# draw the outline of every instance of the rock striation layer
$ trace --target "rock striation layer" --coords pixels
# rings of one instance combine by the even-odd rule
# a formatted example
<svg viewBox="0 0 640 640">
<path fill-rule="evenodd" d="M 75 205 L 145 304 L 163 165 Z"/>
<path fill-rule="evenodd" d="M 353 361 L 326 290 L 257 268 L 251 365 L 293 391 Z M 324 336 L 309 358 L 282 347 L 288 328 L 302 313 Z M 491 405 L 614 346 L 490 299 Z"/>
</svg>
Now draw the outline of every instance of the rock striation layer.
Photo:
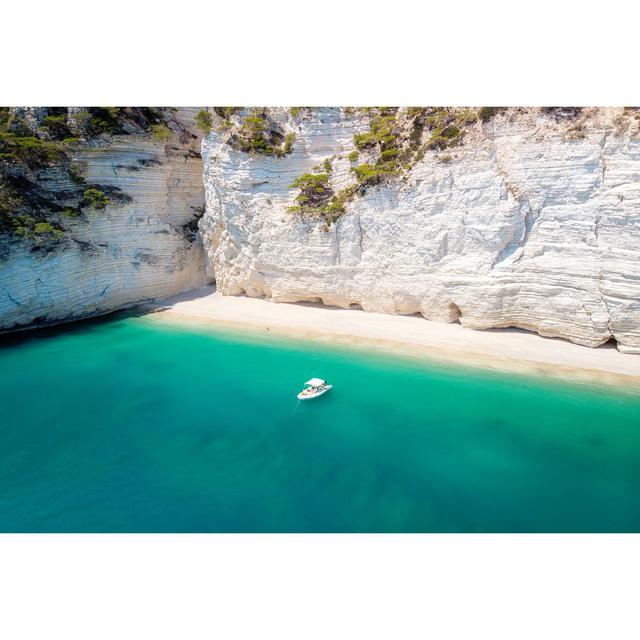
<svg viewBox="0 0 640 640">
<path fill-rule="evenodd" d="M 330 157 L 332 165 L 330 184 L 336 190 L 354 182 L 349 153 L 354 149 L 353 134 L 367 129 L 366 115 L 331 108 L 307 110 L 296 118 L 287 110 L 271 110 L 271 117 L 297 136 L 291 154 L 281 158 L 235 151 L 214 128 L 203 142 L 206 213 L 201 223 L 208 273 L 223 294 L 267 297 L 277 302 L 321 301 L 325 304 L 395 314 L 420 314 L 429 319 L 462 324 L 477 329 L 518 327 L 594 347 L 613 339 L 621 351 L 640 354 L 640 142 L 637 119 L 626 117 L 622 109 L 586 109 L 559 119 L 539 109 L 509 109 L 470 128 L 461 146 L 441 152 L 429 151 L 409 171 L 369 190 L 349 203 L 346 212 L 334 224 L 288 212 L 297 192 L 289 187 L 296 178 Z"/>
<path fill-rule="evenodd" d="M 156 140 L 150 135 L 105 136 L 74 151 L 74 160 L 82 169 L 86 182 L 119 188 L 125 196 L 120 203 L 112 203 L 102 210 L 91 210 L 78 219 L 68 221 L 69 229 L 63 242 L 50 250 L 37 249 L 27 242 L 3 238 L 0 248 L 0 329 L 5 330 L 50 324 L 96 315 L 131 306 L 141 301 L 165 297 L 206 283 L 202 243 L 197 232 L 197 222 L 204 209 L 200 137 L 193 126 L 194 109 L 179 109 L 173 116 L 172 137 L 166 140 Z M 43 176 L 51 190 L 64 190 L 71 187 L 54 167 Z"/>
</svg>

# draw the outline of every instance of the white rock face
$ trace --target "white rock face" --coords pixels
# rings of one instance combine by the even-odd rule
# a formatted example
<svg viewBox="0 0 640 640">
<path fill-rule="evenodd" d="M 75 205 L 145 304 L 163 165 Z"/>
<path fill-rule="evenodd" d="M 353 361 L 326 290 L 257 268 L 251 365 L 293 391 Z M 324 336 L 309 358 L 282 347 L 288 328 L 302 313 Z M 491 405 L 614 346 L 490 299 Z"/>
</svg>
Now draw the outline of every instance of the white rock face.
<svg viewBox="0 0 640 640">
<path fill-rule="evenodd" d="M 181 136 L 176 135 L 166 143 L 154 141 L 150 136 L 117 136 L 108 143 L 94 144 L 77 152 L 74 158 L 82 163 L 87 182 L 119 187 L 132 201 L 88 213 L 87 220 L 79 219 L 71 223 L 71 229 L 62 245 L 52 252 L 33 251 L 27 242 L 13 242 L 4 248 L 0 263 L 0 330 L 55 323 L 103 313 L 133 305 L 141 301 L 165 297 L 207 283 L 202 245 L 199 235 L 192 238 L 181 228 L 202 211 L 204 200 L 202 180 L 202 161 L 199 155 L 200 137 Z M 51 188 L 63 190 L 69 187 L 53 170 L 49 178 Z M 182 109 L 175 116 L 182 124 L 192 122 L 195 110 Z"/>
<path fill-rule="evenodd" d="M 485 124 L 477 122 L 460 147 L 444 152 L 430 152 L 402 179 L 371 189 L 348 205 L 347 213 L 329 228 L 322 221 L 304 220 L 286 211 L 298 192 L 288 187 L 294 179 L 335 154 L 331 184 L 337 189 L 353 182 L 347 155 L 353 148 L 353 133 L 367 127 L 364 118 L 348 116 L 339 109 L 320 109 L 295 121 L 284 109 L 275 114 L 297 137 L 292 154 L 282 159 L 233 151 L 214 131 L 204 140 L 206 212 L 201 224 L 209 274 L 223 293 L 268 297 L 275 301 L 318 301 L 342 307 L 358 305 L 366 310 L 398 314 L 419 313 L 429 319 L 452 322 L 479 329 L 513 326 L 595 347 L 614 337 L 621 352 L 640 353 L 640 143 L 637 119 L 622 117 L 622 109 L 586 109 L 576 122 L 584 125 L 584 138 L 572 140 L 568 129 L 577 123 L 558 122 L 535 109 L 509 110 Z"/>
</svg>

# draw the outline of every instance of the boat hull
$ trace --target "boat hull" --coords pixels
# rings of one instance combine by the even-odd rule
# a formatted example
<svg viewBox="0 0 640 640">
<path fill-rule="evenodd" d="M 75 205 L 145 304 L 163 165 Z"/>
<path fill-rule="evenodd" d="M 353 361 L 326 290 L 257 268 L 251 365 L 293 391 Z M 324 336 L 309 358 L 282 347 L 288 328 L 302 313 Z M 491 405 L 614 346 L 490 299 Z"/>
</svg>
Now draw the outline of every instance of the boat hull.
<svg viewBox="0 0 640 640">
<path fill-rule="evenodd" d="M 298 400 L 309 400 L 317 398 L 323 395 L 333 388 L 331 384 L 316 393 L 312 395 L 303 395 L 302 392 L 297 395 Z"/>
</svg>

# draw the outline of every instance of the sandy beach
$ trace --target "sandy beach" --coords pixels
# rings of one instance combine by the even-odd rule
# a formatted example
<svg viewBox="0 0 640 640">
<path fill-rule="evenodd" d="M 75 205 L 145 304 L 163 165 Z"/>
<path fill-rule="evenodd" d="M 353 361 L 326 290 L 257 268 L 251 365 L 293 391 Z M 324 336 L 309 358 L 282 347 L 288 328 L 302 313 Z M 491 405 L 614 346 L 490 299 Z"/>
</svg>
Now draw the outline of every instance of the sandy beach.
<svg viewBox="0 0 640 640">
<path fill-rule="evenodd" d="M 346 310 L 307 303 L 287 304 L 240 296 L 224 296 L 216 292 L 215 286 L 208 286 L 175 296 L 155 304 L 146 304 L 141 307 L 149 319 L 182 324 L 191 324 L 295 338 L 312 339 L 341 345 L 366 347 L 424 360 L 563 379 L 572 382 L 613 385 L 640 391 L 640 356 L 622 354 L 609 345 L 594 349 L 577 345 L 561 339 L 544 338 L 532 333 L 516 329 L 477 331 L 455 324 L 433 322 L 417 316 L 398 316 L 353 310 Z"/>
</svg>

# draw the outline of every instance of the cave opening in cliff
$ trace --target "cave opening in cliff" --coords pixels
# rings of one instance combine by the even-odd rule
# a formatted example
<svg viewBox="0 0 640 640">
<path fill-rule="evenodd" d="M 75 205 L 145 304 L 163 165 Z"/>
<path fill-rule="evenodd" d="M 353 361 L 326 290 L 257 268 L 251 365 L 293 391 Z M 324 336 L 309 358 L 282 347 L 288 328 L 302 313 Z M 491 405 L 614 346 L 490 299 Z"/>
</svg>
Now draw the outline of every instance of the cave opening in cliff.
<svg viewBox="0 0 640 640">
<path fill-rule="evenodd" d="M 448 315 L 450 323 L 456 323 L 460 324 L 460 319 L 462 315 L 458 305 L 451 301 L 448 305 Z"/>
</svg>

